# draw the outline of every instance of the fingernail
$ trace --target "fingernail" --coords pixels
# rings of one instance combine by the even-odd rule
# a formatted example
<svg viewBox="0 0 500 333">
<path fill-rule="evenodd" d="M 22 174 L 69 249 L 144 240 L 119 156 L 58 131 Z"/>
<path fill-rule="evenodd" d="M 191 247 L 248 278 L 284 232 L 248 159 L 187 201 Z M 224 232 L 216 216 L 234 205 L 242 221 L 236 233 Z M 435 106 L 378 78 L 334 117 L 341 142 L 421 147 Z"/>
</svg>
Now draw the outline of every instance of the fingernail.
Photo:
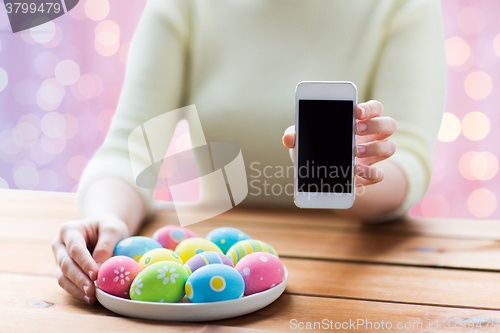
<svg viewBox="0 0 500 333">
<path fill-rule="evenodd" d="M 362 132 L 366 130 L 367 126 L 367 125 L 363 123 L 359 123 L 358 125 L 357 123 L 357 130 L 358 132 Z"/>
<path fill-rule="evenodd" d="M 85 303 L 86 301 L 89 305 L 90 303 L 90 298 L 88 296 L 84 296 Z"/>
<path fill-rule="evenodd" d="M 89 274 L 90 279 L 92 279 L 93 275 L 93 271 L 91 270 L 90 269 Z"/>
<path fill-rule="evenodd" d="M 356 147 L 357 153 L 359 155 L 361 155 L 365 153 L 366 151 L 366 147 L 362 145 L 360 145 Z"/>
<path fill-rule="evenodd" d="M 364 172 L 364 168 L 361 166 L 356 166 L 355 171 L 356 174 L 360 176 L 362 176 L 362 175 Z"/>
<path fill-rule="evenodd" d="M 362 107 L 360 107 L 361 113 L 361 118 L 365 118 L 364 117 L 366 113 L 365 109 Z"/>
<path fill-rule="evenodd" d="M 83 285 L 83 290 L 86 295 L 87 293 L 87 291 L 89 287 L 86 285 L 84 287 Z"/>
</svg>

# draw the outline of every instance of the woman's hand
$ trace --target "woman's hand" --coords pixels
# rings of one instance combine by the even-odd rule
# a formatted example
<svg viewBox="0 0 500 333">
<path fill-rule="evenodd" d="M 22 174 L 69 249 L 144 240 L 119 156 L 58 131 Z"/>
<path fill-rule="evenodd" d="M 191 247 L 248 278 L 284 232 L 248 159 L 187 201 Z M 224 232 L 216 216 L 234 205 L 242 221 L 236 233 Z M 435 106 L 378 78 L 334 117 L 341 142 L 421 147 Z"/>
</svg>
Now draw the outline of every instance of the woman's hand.
<svg viewBox="0 0 500 333">
<path fill-rule="evenodd" d="M 95 219 L 96 218 L 68 222 L 64 223 L 60 230 L 60 234 L 52 241 L 52 247 L 58 267 L 57 272 L 57 278 L 59 285 L 72 295 L 90 304 L 95 303 L 95 287 L 93 281 L 97 279 L 98 270 L 102 264 L 113 255 L 114 248 L 119 241 L 129 236 L 129 231 L 127 226 L 121 219 L 110 216 L 105 218 Z"/>
<path fill-rule="evenodd" d="M 356 186 L 374 184 L 383 180 L 384 176 L 383 170 L 372 165 L 386 159 L 394 154 L 396 150 L 396 145 L 388 139 L 396 130 L 397 126 L 396 121 L 389 117 L 381 117 L 383 110 L 382 104 L 377 101 L 373 100 L 365 103 L 359 103 L 355 109 L 356 124 L 355 128 L 356 136 L 356 145 L 355 149 L 356 161 L 355 175 L 356 173 Z M 291 126 L 285 130 L 283 138 L 283 143 L 285 147 L 290 148 L 290 155 L 294 160 L 295 134 L 295 126 Z"/>
</svg>

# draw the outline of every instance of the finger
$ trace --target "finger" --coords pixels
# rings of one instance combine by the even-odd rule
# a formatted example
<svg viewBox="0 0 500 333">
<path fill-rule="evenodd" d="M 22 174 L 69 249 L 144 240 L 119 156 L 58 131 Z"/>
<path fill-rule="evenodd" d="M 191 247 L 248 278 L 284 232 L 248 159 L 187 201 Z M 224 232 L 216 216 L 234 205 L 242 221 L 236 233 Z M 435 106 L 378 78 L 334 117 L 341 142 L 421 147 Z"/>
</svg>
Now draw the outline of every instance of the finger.
<svg viewBox="0 0 500 333">
<path fill-rule="evenodd" d="M 93 257 L 98 266 L 102 265 L 106 260 L 113 256 L 113 253 L 116 245 L 123 237 L 123 230 L 121 230 L 117 227 L 113 226 L 102 227 L 99 231 L 99 238 L 96 245 L 93 253 Z"/>
<path fill-rule="evenodd" d="M 355 129 L 357 135 L 364 136 L 371 136 L 372 140 L 380 140 L 385 139 L 389 137 L 396 131 L 397 127 L 396 121 L 392 118 L 388 117 L 376 117 L 378 118 L 373 118 L 359 121 L 356 125 Z"/>
<path fill-rule="evenodd" d="M 356 165 L 355 169 L 355 173 L 357 177 L 356 185 L 368 185 L 377 183 L 383 180 L 384 176 L 384 171 L 381 169 L 375 166 L 360 165 Z"/>
<path fill-rule="evenodd" d="M 295 147 L 295 136 L 296 138 L 295 126 L 291 126 L 286 129 L 283 137 L 282 140 L 285 147 L 290 148 L 290 149 Z"/>
<path fill-rule="evenodd" d="M 94 283 L 90 279 L 81 269 L 76 263 L 69 255 L 65 246 L 61 245 L 58 249 L 56 254 L 57 258 L 57 263 L 59 268 L 66 278 L 70 280 L 74 286 L 78 288 L 86 295 L 90 297 L 94 295 Z"/>
<path fill-rule="evenodd" d="M 372 118 L 380 116 L 383 112 L 383 105 L 378 101 L 374 100 L 370 100 L 370 101 L 363 103 L 361 103 L 356 106 L 355 113 L 356 119 L 360 120 Z"/>
<path fill-rule="evenodd" d="M 92 257 L 89 251 L 85 240 L 81 232 L 76 229 L 72 229 L 67 231 L 62 234 L 63 242 L 65 244 L 68 254 L 89 277 L 92 281 L 96 279 L 96 274 L 98 270 L 97 264 Z"/>
<path fill-rule="evenodd" d="M 94 296 L 88 296 L 63 274 L 60 268 L 58 266 L 58 269 L 56 273 L 56 277 L 58 282 L 60 286 L 70 294 L 79 299 L 89 304 L 93 304 L 97 301 L 96 300 Z"/>
<path fill-rule="evenodd" d="M 357 145 L 355 151 L 357 158 L 374 158 L 380 161 L 387 158 L 391 156 L 395 153 L 396 149 L 396 145 L 392 141 L 388 140 L 377 141 L 371 142 L 364 144 Z M 368 163 L 362 163 L 369 165 L 373 164 L 374 162 L 370 164 Z"/>
</svg>

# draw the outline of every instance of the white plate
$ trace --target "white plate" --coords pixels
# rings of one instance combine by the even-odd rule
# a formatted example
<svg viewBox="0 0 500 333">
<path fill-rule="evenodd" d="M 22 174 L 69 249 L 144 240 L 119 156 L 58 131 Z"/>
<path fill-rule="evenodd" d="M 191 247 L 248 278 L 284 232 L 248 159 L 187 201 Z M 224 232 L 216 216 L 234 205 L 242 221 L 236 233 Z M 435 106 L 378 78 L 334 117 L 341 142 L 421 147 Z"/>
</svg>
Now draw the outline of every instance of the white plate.
<svg viewBox="0 0 500 333">
<path fill-rule="evenodd" d="M 284 291 L 288 280 L 288 271 L 284 266 L 284 277 L 282 283 L 266 291 L 232 300 L 206 303 L 164 303 L 137 301 L 120 298 L 106 293 L 98 288 L 96 288 L 96 298 L 102 305 L 111 311 L 124 316 L 145 319 L 192 322 L 218 320 L 230 318 L 248 314 L 263 308 L 275 301 Z"/>
</svg>

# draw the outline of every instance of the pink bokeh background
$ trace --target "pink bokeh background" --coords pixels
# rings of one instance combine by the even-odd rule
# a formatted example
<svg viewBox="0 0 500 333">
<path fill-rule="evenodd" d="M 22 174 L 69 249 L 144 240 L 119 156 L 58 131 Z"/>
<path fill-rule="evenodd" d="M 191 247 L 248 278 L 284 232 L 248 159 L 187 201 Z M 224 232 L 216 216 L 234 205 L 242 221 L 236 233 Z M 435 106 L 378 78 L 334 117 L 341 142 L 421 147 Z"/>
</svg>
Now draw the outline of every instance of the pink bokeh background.
<svg viewBox="0 0 500 333">
<path fill-rule="evenodd" d="M 80 0 L 79 4 L 67 14 L 43 26 L 44 33 L 36 33 L 42 28 L 11 34 L 5 7 L 0 8 L 0 188 L 58 191 L 76 191 L 78 182 L 85 165 L 103 141 L 116 107 L 124 76 L 128 50 L 135 29 L 146 2 L 126 0 Z M 499 174 L 500 134 L 496 129 L 500 121 L 500 114 L 497 110 L 500 100 L 500 0 L 442 0 L 448 67 L 448 84 L 445 114 L 433 157 L 434 172 L 428 194 L 410 211 L 413 216 L 499 219 L 500 178 Z M 171 149 L 184 149 L 189 143 L 186 124 L 179 124 Z M 157 190 L 155 199 L 169 200 L 168 190 Z"/>
</svg>

